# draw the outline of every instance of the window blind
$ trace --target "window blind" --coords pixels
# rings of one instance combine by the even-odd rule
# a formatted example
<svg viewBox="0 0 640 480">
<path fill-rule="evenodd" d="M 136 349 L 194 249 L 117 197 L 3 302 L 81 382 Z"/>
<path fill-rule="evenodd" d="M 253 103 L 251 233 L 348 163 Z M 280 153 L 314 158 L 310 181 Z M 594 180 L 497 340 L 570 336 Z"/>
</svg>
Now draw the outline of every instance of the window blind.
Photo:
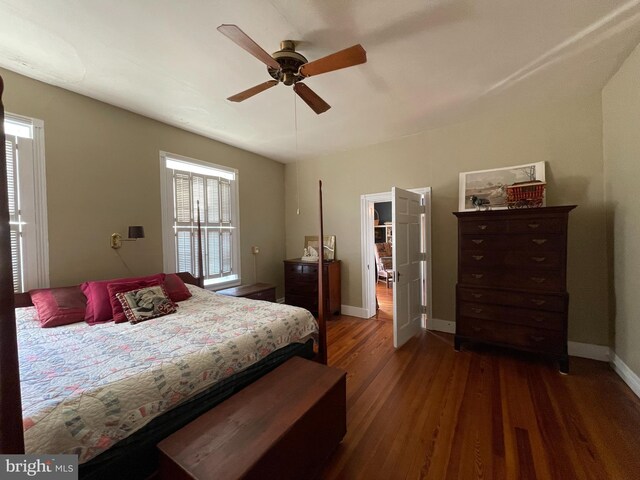
<svg viewBox="0 0 640 480">
<path fill-rule="evenodd" d="M 204 245 L 203 253 L 204 279 L 223 278 L 234 274 L 233 253 L 233 232 L 235 227 L 232 223 L 231 180 L 226 173 L 224 176 L 204 174 L 205 169 L 201 168 L 194 172 L 172 168 L 174 199 L 174 221 L 176 264 L 178 271 L 187 271 L 198 277 L 198 255 L 200 242 Z M 200 208 L 202 239 L 197 239 L 197 213 L 198 203 Z M 178 166 L 178 161 L 171 166 Z M 211 173 L 218 173 L 213 168 Z"/>
<path fill-rule="evenodd" d="M 18 159 L 16 137 L 7 135 L 5 140 L 7 172 L 8 200 L 9 212 L 11 255 L 13 275 L 14 291 L 21 292 L 23 287 L 22 239 L 22 225 L 20 211 Z"/>
</svg>

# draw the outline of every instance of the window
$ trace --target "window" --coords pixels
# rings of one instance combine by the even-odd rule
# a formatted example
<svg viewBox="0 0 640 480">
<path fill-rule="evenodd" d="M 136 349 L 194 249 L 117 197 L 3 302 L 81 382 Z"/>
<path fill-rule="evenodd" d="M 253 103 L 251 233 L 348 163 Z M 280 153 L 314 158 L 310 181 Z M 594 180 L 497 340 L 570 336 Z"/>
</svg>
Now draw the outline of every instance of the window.
<svg viewBox="0 0 640 480">
<path fill-rule="evenodd" d="M 237 170 L 167 153 L 161 152 L 161 164 L 164 268 L 166 272 L 187 271 L 198 277 L 198 261 L 199 243 L 197 233 L 198 204 L 199 205 L 203 250 L 204 282 L 206 286 L 213 285 L 217 287 L 229 286 L 240 283 L 240 259 L 238 189 L 238 174 Z"/>
<path fill-rule="evenodd" d="M 7 167 L 8 194 L 10 221 L 10 230 L 14 291 L 21 292 L 36 288 L 49 287 L 48 257 L 48 240 L 44 151 L 44 136 L 43 121 L 6 113 L 4 126 Z"/>
</svg>

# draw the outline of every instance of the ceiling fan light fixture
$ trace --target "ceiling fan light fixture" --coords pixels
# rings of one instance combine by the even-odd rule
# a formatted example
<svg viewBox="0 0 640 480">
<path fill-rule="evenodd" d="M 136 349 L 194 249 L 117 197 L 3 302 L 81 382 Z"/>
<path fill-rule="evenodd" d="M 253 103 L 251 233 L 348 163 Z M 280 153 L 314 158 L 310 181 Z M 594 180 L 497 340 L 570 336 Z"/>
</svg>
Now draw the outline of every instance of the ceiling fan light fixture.
<svg viewBox="0 0 640 480">
<path fill-rule="evenodd" d="M 236 25 L 225 25 L 218 26 L 219 31 L 239 46 L 267 65 L 268 74 L 275 80 L 268 81 L 232 96 L 227 99 L 236 102 L 241 102 L 281 82 L 288 86 L 293 86 L 295 91 L 317 115 L 328 110 L 331 107 L 307 86 L 299 82 L 308 77 L 341 69 L 361 64 L 366 62 L 366 50 L 359 44 L 310 62 L 302 55 L 295 51 L 295 40 L 285 40 L 280 43 L 280 50 L 269 55 Z"/>
</svg>

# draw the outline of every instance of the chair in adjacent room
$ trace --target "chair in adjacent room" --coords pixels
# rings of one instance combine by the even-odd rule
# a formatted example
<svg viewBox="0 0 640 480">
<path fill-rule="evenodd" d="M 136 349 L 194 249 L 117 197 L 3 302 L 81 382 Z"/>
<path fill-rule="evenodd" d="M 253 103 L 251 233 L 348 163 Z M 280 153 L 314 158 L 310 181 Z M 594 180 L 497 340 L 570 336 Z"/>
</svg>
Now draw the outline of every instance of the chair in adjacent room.
<svg viewBox="0 0 640 480">
<path fill-rule="evenodd" d="M 388 289 L 393 278 L 392 263 L 392 246 L 390 242 L 375 243 L 375 253 L 377 273 L 377 281 L 384 281 Z"/>
</svg>

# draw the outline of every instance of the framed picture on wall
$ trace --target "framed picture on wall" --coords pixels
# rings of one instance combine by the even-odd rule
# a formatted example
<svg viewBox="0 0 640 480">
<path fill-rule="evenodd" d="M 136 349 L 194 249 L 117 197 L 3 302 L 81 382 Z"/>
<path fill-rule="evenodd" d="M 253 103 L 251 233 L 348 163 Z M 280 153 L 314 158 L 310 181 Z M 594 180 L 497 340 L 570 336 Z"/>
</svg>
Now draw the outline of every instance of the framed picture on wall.
<svg viewBox="0 0 640 480">
<path fill-rule="evenodd" d="M 334 234 L 329 236 L 324 236 L 323 244 L 324 248 L 324 259 L 327 261 L 333 261 L 335 258 L 335 254 L 336 238 Z M 318 236 L 305 236 L 304 248 L 312 247 L 318 252 L 319 248 Z"/>
<path fill-rule="evenodd" d="M 507 209 L 507 196 L 506 187 L 516 183 L 536 181 L 545 182 L 545 162 L 538 162 L 529 164 L 493 169 L 459 173 L 459 211 L 466 211 L 477 209 L 472 203 L 472 196 L 477 197 L 483 203 L 493 209 Z"/>
</svg>

